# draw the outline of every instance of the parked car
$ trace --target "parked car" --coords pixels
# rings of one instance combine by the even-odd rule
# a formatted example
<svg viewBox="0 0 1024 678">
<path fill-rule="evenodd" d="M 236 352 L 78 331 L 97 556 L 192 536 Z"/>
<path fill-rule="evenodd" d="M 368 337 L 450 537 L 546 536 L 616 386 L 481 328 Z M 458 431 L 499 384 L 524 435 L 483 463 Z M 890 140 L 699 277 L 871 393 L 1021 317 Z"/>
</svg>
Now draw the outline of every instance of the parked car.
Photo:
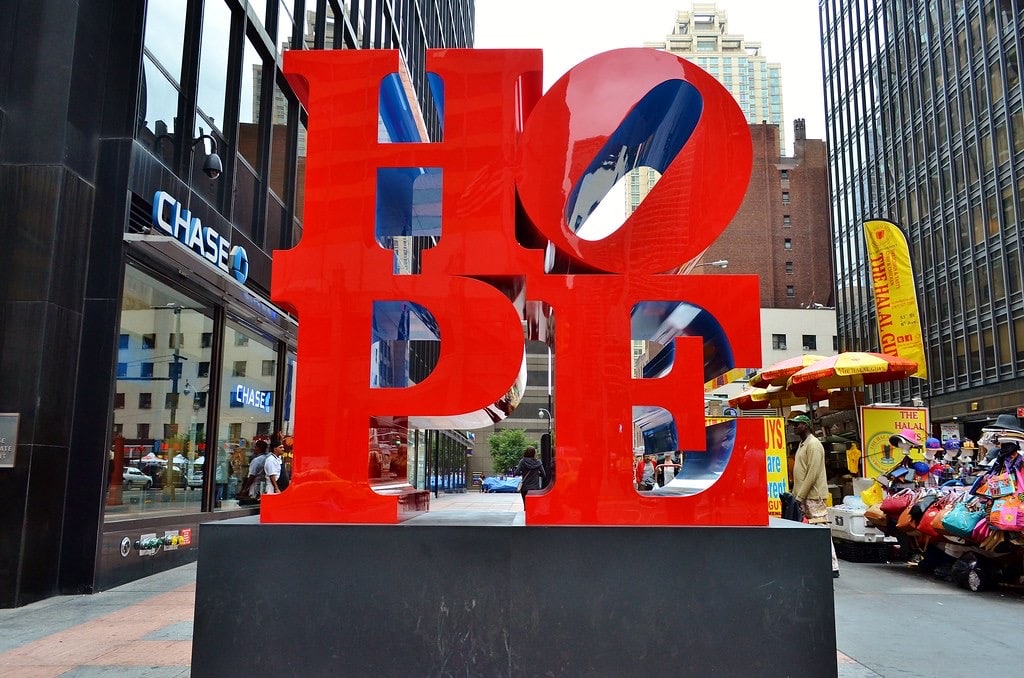
<svg viewBox="0 0 1024 678">
<path fill-rule="evenodd" d="M 202 466 L 196 466 L 185 474 L 186 477 L 187 487 L 191 489 L 202 488 L 203 482 L 203 470 Z"/>
<path fill-rule="evenodd" d="M 137 468 L 133 467 L 125 467 L 123 471 L 123 486 L 128 489 L 137 488 L 145 490 L 149 489 L 152 484 L 152 479 Z"/>
</svg>

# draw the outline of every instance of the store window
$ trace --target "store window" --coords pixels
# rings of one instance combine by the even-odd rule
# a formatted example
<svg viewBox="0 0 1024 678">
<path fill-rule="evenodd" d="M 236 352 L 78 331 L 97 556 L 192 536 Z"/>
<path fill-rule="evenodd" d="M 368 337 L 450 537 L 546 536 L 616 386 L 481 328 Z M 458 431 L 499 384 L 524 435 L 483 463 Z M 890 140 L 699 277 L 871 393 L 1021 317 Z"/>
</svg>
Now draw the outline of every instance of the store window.
<svg viewBox="0 0 1024 678">
<path fill-rule="evenodd" d="M 193 407 L 191 394 L 209 389 L 209 380 L 197 374 L 197 365 L 211 360 L 211 348 L 201 348 L 199 337 L 213 328 L 213 309 L 188 296 L 129 264 L 126 268 L 120 318 L 120 334 L 129 340 L 118 342 L 118 375 L 114 415 L 114 430 L 110 458 L 105 520 L 109 522 L 158 515 L 198 512 L 201 506 L 202 471 L 206 445 L 206 416 Z"/>
<path fill-rule="evenodd" d="M 257 367 L 249 371 L 246 367 L 249 363 L 261 366 L 267 361 L 277 362 L 277 351 L 274 340 L 229 319 L 225 328 L 223 365 L 233 365 L 229 377 L 227 373 L 222 381 L 220 396 L 220 419 L 218 423 L 215 465 L 215 508 L 230 508 L 236 506 L 236 493 L 245 479 L 252 456 L 254 443 L 262 438 L 268 438 L 273 431 L 274 413 L 277 406 L 276 375 L 264 376 Z"/>
</svg>

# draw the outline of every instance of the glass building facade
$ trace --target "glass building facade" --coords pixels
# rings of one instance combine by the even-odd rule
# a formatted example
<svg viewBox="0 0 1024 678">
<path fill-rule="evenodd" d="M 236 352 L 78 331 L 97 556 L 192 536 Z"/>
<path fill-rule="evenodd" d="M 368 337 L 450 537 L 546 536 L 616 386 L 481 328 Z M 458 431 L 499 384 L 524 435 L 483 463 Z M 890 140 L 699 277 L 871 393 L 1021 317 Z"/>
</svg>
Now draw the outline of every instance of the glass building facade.
<svg viewBox="0 0 1024 678">
<path fill-rule="evenodd" d="M 0 517 L 0 589 L 0 608 L 21 605 L 56 594 L 96 591 L 195 559 L 198 523 L 255 512 L 232 501 L 256 442 L 280 431 L 298 448 L 304 443 L 292 430 L 298 319 L 269 300 L 273 250 L 292 248 L 302 237 L 307 115 L 282 75 L 285 50 L 382 48 L 398 50 L 408 77 L 391 76 L 381 87 L 381 141 L 440 139 L 441 120 L 424 67 L 426 48 L 473 46 L 473 0 L 154 0 L 128 3 L 100 0 L 70 6 L 56 0 L 15 0 L 0 26 L 0 237 L 10 262 L 0 280 L 0 412 L 20 415 L 16 459 L 0 476 L 6 510 Z M 419 457 L 419 478 L 447 470 L 438 433 Z M 141 542 L 176 535 L 156 557 L 146 558 Z M 385 441 L 394 449 L 410 446 L 405 435 Z"/>
<path fill-rule="evenodd" d="M 1024 18 L 1019 0 L 861 0 L 857 2 L 822 0 L 819 5 L 822 34 L 840 350 L 879 350 L 879 343 L 862 222 L 873 217 L 891 219 L 905 231 L 910 247 L 927 357 L 928 380 L 913 379 L 874 387 L 874 401 L 908 402 L 918 398 L 930 406 L 933 423 L 959 421 L 962 434 L 975 436 L 981 423 L 1001 412 L 1012 411 L 1024 401 L 1021 378 L 1024 369 L 1024 291 L 1021 262 L 1021 215 L 1024 208 L 1024 99 L 1020 82 L 1020 49 Z"/>
</svg>

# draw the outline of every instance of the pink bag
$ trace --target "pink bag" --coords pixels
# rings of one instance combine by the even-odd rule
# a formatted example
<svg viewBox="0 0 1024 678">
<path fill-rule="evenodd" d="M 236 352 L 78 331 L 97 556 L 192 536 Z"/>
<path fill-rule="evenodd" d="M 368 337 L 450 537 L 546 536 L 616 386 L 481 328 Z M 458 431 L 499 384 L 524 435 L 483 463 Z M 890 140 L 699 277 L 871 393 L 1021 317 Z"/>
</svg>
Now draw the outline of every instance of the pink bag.
<svg viewBox="0 0 1024 678">
<path fill-rule="evenodd" d="M 989 536 L 991 530 L 988 521 L 983 519 L 976 524 L 972 532 L 970 539 L 972 542 L 980 544 L 986 538 Z"/>
</svg>

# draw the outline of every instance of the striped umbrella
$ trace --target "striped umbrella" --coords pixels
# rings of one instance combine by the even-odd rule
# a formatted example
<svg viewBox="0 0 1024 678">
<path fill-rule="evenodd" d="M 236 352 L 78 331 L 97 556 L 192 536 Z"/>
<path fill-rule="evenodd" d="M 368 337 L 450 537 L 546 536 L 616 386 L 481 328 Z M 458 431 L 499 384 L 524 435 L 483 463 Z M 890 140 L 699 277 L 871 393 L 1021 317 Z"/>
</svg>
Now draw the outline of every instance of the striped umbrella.
<svg viewBox="0 0 1024 678">
<path fill-rule="evenodd" d="M 767 388 L 756 387 L 747 389 L 729 400 L 731 406 L 744 410 L 764 409 L 771 408 L 776 409 L 798 405 L 803 405 L 827 399 L 829 395 L 827 391 L 815 391 L 805 395 L 799 395 L 794 393 L 782 386 L 772 386 Z"/>
<path fill-rule="evenodd" d="M 763 386 L 767 384 L 778 386 L 785 386 L 791 376 L 800 370 L 819 361 L 824 360 L 825 356 L 813 354 L 804 354 L 783 360 L 761 369 L 758 374 L 760 383 L 755 386 Z"/>
<path fill-rule="evenodd" d="M 827 389 L 860 387 L 866 385 L 898 380 L 908 377 L 918 369 L 918 362 L 885 354 L 866 352 L 844 352 L 817 362 L 794 373 L 789 379 L 789 389 L 795 393 L 807 393 Z"/>
</svg>

